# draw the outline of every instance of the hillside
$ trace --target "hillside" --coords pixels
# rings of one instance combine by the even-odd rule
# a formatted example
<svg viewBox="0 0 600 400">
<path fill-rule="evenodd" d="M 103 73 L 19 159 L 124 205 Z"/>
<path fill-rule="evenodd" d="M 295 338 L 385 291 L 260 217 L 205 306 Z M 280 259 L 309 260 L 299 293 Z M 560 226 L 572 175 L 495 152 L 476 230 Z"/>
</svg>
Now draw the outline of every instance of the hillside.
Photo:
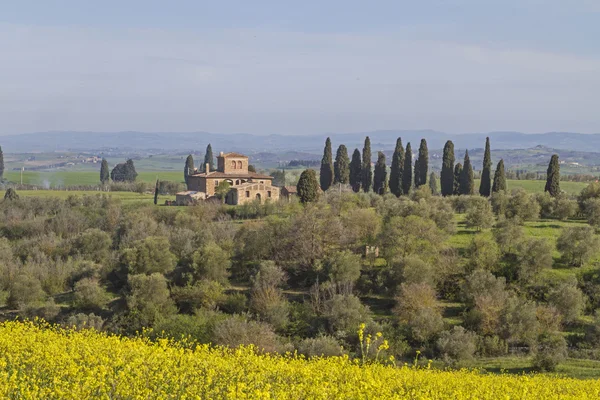
<svg viewBox="0 0 600 400">
<path fill-rule="evenodd" d="M 133 149 L 137 151 L 145 150 L 176 151 L 192 151 L 205 148 L 209 142 L 217 149 L 224 148 L 230 151 L 249 151 L 253 152 L 270 151 L 279 152 L 292 150 L 306 152 L 321 152 L 325 137 L 330 136 L 334 143 L 345 143 L 349 149 L 361 148 L 365 136 L 370 136 L 373 149 L 392 149 L 397 137 L 401 136 L 404 142 L 418 143 L 421 138 L 427 138 L 430 149 L 441 149 L 447 140 L 452 140 L 458 149 L 482 147 L 486 136 L 490 136 L 494 149 L 524 149 L 534 147 L 539 145 L 563 150 L 588 151 L 595 148 L 600 148 L 600 134 L 556 133 L 527 134 L 516 132 L 501 132 L 462 134 L 450 134 L 428 130 L 384 130 L 354 133 L 326 133 L 302 136 L 278 134 L 269 135 L 237 134 L 224 134 L 204 132 L 160 132 L 156 133 L 134 132 L 43 132 L 27 134 L 0 136 L 0 144 L 8 153 L 47 151 Z"/>
</svg>

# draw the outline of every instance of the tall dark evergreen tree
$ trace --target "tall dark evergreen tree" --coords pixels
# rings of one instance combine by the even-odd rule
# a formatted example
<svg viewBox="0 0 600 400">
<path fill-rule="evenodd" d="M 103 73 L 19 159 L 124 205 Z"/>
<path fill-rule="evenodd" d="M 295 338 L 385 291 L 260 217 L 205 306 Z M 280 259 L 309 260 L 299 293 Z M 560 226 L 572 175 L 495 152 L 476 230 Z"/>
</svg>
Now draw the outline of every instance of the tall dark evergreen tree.
<svg viewBox="0 0 600 400">
<path fill-rule="evenodd" d="M 125 164 L 125 168 L 124 172 L 126 181 L 133 182 L 136 180 L 138 174 L 137 173 L 132 159 L 128 159 Z"/>
<path fill-rule="evenodd" d="M 403 194 L 409 194 L 412 187 L 412 151 L 410 142 L 406 145 L 405 157 L 404 168 L 402 176 L 402 188 Z"/>
<path fill-rule="evenodd" d="M 392 158 L 390 173 L 389 186 L 390 192 L 399 197 L 402 193 L 402 178 L 404 169 L 405 155 L 404 149 L 401 138 L 397 138 L 396 145 Z"/>
<path fill-rule="evenodd" d="M 459 186 L 459 194 L 464 195 L 474 195 L 474 175 L 473 170 L 468 153 L 468 150 L 465 151 L 464 161 L 460 177 Z"/>
<path fill-rule="evenodd" d="M 203 164 L 202 168 L 206 173 L 205 168 L 206 164 L 209 164 L 210 170 L 210 171 L 214 171 L 215 169 L 214 162 L 214 158 L 211 144 L 209 143 L 207 146 L 204 160 L 204 164 Z"/>
<path fill-rule="evenodd" d="M 371 162 L 371 149 L 370 138 L 367 136 L 365 139 L 362 156 L 362 188 L 364 192 L 368 192 L 372 190 L 373 184 L 373 172 Z"/>
<path fill-rule="evenodd" d="M 437 195 L 438 193 L 438 186 L 436 174 L 433 172 L 432 171 L 429 177 L 429 187 L 433 195 Z"/>
<path fill-rule="evenodd" d="M 106 159 L 103 158 L 101 163 L 100 174 L 100 181 L 103 185 L 108 183 L 110 179 L 110 176 L 109 167 Z"/>
<path fill-rule="evenodd" d="M 375 193 L 382 195 L 387 193 L 388 187 L 387 175 L 386 158 L 384 152 L 378 151 L 378 157 L 374 172 L 374 189 Z"/>
<path fill-rule="evenodd" d="M 454 194 L 454 175 L 455 169 L 454 164 L 455 160 L 454 151 L 454 146 L 452 141 L 447 141 L 444 147 L 443 154 L 443 160 L 440 178 L 441 192 L 443 196 L 446 196 Z"/>
<path fill-rule="evenodd" d="M 427 143 L 425 139 L 421 139 L 418 156 L 417 160 L 415 161 L 414 172 L 414 182 L 415 188 L 419 187 L 426 184 L 427 180 L 428 172 L 428 150 Z"/>
<path fill-rule="evenodd" d="M 5 168 L 3 154 L 2 148 L 0 145 L 0 182 L 3 178 L 3 176 Z"/>
<path fill-rule="evenodd" d="M 356 148 L 353 153 L 351 162 L 350 163 L 350 184 L 354 192 L 359 192 L 362 184 L 362 163 L 360 151 Z"/>
<path fill-rule="evenodd" d="M 334 177 L 333 164 L 332 147 L 330 138 L 327 138 L 321 163 L 320 172 L 320 185 L 322 190 L 324 191 L 328 190 L 331 186 L 333 182 Z"/>
<path fill-rule="evenodd" d="M 134 165 L 133 160 L 129 159 L 126 163 L 121 163 L 116 165 L 111 172 L 110 177 L 115 182 L 134 182 L 138 174 L 137 173 Z"/>
<path fill-rule="evenodd" d="M 348 184 L 350 181 L 350 162 L 346 146 L 342 144 L 338 148 L 336 154 L 336 158 L 334 164 L 334 183 L 344 184 Z"/>
<path fill-rule="evenodd" d="M 484 156 L 483 163 L 483 167 L 481 175 L 481 179 L 479 191 L 480 195 L 486 197 L 490 196 L 491 192 L 491 166 L 492 164 L 491 159 L 490 144 L 489 137 L 487 137 L 486 140 Z"/>
<path fill-rule="evenodd" d="M 319 196 L 319 184 L 316 177 L 316 172 L 312 169 L 306 169 L 301 173 L 297 186 L 297 191 L 299 199 L 302 203 L 306 203 L 313 202 L 317 200 Z"/>
<path fill-rule="evenodd" d="M 462 174 L 463 168 L 462 164 L 458 162 L 455 166 L 453 174 L 453 190 L 452 194 L 456 195 L 460 194 L 460 179 Z"/>
<path fill-rule="evenodd" d="M 507 187 L 506 188 L 506 183 L 504 163 L 502 159 L 498 163 L 495 171 L 492 189 L 492 192 L 495 193 L 502 191 L 506 191 Z"/>
<path fill-rule="evenodd" d="M 545 187 L 545 192 L 548 192 L 551 196 L 555 197 L 560 194 L 560 169 L 559 158 L 557 154 L 553 154 L 551 158 L 547 171 L 547 179 Z"/>
<path fill-rule="evenodd" d="M 159 188 L 159 180 L 157 179 L 156 181 L 154 195 L 154 203 L 156 206 L 158 202 Z"/>
<path fill-rule="evenodd" d="M 184 168 L 184 179 L 186 184 L 188 184 L 188 176 L 193 174 L 194 172 L 194 162 L 193 157 L 191 154 L 187 156 Z"/>
</svg>

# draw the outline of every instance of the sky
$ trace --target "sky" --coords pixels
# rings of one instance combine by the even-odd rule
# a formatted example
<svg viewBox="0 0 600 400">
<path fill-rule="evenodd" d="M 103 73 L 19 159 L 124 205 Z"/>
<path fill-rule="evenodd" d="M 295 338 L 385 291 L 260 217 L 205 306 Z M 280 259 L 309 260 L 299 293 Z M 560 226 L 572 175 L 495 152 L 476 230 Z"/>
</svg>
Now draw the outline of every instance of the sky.
<svg viewBox="0 0 600 400">
<path fill-rule="evenodd" d="M 600 133 L 600 0 L 361 0 L 273 0 L 231 1 L 171 0 L 100 0 L 0 0 L 0 135 L 47 131 L 126 131 L 167 132 L 206 131 L 218 133 L 303 134 L 358 132 L 385 129 L 432 129 L 452 133 L 515 131 L 534 133 L 554 131 Z"/>
</svg>

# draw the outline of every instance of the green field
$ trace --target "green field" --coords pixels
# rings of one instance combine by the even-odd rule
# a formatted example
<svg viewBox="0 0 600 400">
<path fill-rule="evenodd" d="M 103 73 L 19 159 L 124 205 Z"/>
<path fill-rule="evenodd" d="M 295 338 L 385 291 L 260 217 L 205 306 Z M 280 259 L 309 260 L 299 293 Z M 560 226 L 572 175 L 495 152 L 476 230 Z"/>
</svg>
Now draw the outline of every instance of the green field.
<svg viewBox="0 0 600 400">
<path fill-rule="evenodd" d="M 61 190 L 19 190 L 17 195 L 24 197 L 34 197 L 49 198 L 54 197 L 64 199 L 70 196 L 77 196 L 105 194 L 119 200 L 125 204 L 153 205 L 154 195 L 147 193 L 142 194 L 133 192 L 113 192 L 91 191 Z M 159 196 L 158 203 L 163 204 L 165 200 L 174 200 L 174 196 Z M 4 191 L 0 191 L 0 198 L 4 198 Z"/>
<path fill-rule="evenodd" d="M 530 193 L 542 192 L 544 191 L 546 180 L 507 180 L 507 188 L 509 192 L 514 189 L 521 188 Z M 586 187 L 590 183 L 581 182 L 577 182 L 561 181 L 560 184 L 561 190 L 562 190 L 569 194 L 575 195 L 580 193 L 582 189 Z M 479 189 L 479 180 L 475 180 L 475 188 Z"/>
<path fill-rule="evenodd" d="M 51 188 L 56 187 L 63 187 L 83 185 L 90 186 L 99 184 L 99 173 L 95 171 L 60 171 L 52 172 L 30 171 L 25 171 L 23 174 L 23 184 L 42 186 Z M 144 182 L 153 183 L 158 179 L 168 181 L 183 182 L 183 173 L 180 171 L 139 171 L 137 179 Z M 20 183 L 21 177 L 19 171 L 6 171 L 4 177 L 9 181 L 15 183 Z"/>
<path fill-rule="evenodd" d="M 50 188 L 76 186 L 81 185 L 90 186 L 99 184 L 99 173 L 96 171 L 72 171 L 63 170 L 55 172 L 35 171 L 25 171 L 23 174 L 23 183 L 26 184 Z M 145 182 L 152 183 L 157 179 L 176 182 L 183 182 L 183 173 L 180 171 L 166 170 L 143 170 L 138 172 L 138 180 Z M 508 191 L 518 188 L 522 188 L 528 192 L 532 193 L 544 191 L 545 181 L 541 180 L 507 180 Z M 587 186 L 587 183 L 577 182 L 561 182 L 561 189 L 570 194 L 575 195 L 580 193 L 583 188 Z M 5 171 L 4 178 L 13 183 L 20 183 L 21 178 L 19 171 Z M 293 172 L 288 173 L 288 180 L 291 180 Z M 479 188 L 479 181 L 476 179 L 475 188 Z"/>
</svg>

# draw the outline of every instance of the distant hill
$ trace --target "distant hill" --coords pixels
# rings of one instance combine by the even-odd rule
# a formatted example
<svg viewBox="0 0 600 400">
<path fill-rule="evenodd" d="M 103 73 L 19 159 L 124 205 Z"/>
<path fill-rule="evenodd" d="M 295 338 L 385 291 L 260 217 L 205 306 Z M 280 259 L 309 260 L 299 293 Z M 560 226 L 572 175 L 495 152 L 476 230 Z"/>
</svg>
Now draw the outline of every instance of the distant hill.
<svg viewBox="0 0 600 400">
<path fill-rule="evenodd" d="M 540 145 L 548 148 L 578 151 L 593 151 L 600 148 L 600 134 L 587 134 L 554 132 L 538 134 L 527 134 L 516 132 L 500 132 L 465 134 L 451 134 L 428 130 L 417 131 L 397 130 L 383 130 L 367 132 L 322 134 L 305 136 L 236 134 L 223 134 L 204 132 L 167 132 L 155 133 L 133 132 L 45 132 L 15 135 L 0 136 L 0 144 L 6 153 L 13 153 L 49 151 L 115 150 L 148 151 L 204 151 L 205 146 L 210 142 L 215 150 L 224 149 L 229 151 L 266 152 L 284 152 L 291 151 L 307 153 L 321 153 L 325 137 L 330 136 L 335 147 L 343 142 L 351 152 L 356 147 L 362 150 L 362 144 L 365 136 L 370 136 L 373 150 L 392 150 L 397 137 L 402 137 L 404 143 L 411 142 L 416 149 L 421 138 L 427 138 L 429 149 L 441 149 L 447 140 L 452 140 L 456 148 L 465 149 L 483 148 L 486 135 L 491 138 L 493 149 L 527 149 Z"/>
</svg>

